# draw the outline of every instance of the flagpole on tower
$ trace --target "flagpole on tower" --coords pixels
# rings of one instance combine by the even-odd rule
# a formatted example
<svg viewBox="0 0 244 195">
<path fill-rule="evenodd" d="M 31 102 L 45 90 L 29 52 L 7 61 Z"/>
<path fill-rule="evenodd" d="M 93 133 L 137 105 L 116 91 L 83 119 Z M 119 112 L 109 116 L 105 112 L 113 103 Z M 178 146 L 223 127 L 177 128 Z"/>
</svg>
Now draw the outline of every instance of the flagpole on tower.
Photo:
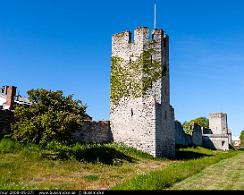
<svg viewBox="0 0 244 195">
<path fill-rule="evenodd" d="M 156 0 L 154 2 L 154 29 L 156 29 L 157 25 L 157 13 Z"/>
</svg>

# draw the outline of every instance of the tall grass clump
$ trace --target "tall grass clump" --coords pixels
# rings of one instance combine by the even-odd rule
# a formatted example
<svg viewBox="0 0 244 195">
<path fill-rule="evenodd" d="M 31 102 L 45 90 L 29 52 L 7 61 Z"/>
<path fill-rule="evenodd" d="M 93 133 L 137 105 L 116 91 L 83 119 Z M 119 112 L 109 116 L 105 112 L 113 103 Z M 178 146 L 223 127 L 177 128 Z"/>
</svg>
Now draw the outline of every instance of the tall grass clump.
<svg viewBox="0 0 244 195">
<path fill-rule="evenodd" d="M 25 156 L 36 158 L 41 158 L 41 152 L 42 150 L 40 146 L 33 144 L 25 144 L 12 140 L 8 138 L 4 138 L 0 140 L 0 153 L 20 153 L 24 155 Z"/>
<path fill-rule="evenodd" d="M 4 138 L 0 140 L 0 153 L 14 153 L 18 152 L 23 149 L 23 147 L 21 143 L 13 141 L 10 139 Z"/>
<path fill-rule="evenodd" d="M 84 144 L 64 145 L 59 143 L 54 141 L 55 142 L 51 142 L 45 147 L 45 151 L 43 151 L 43 156 L 49 158 L 53 159 L 68 160 L 77 160 L 83 162 L 97 163 L 110 164 L 120 164 L 124 162 L 125 161 L 130 162 L 134 162 L 136 159 L 129 154 L 133 153 L 130 148 L 125 148 L 122 146 L 118 146 L 114 144 Z M 134 151 L 134 156 L 139 155 L 136 151 Z M 142 155 L 141 152 L 140 155 Z"/>
<path fill-rule="evenodd" d="M 0 153 L 20 153 L 26 156 L 36 158 L 42 158 L 52 160 L 76 160 L 82 162 L 95 163 L 99 163 L 113 165 L 119 165 L 124 162 L 128 162 L 132 163 L 136 162 L 139 158 L 148 159 L 152 159 L 154 158 L 150 155 L 132 148 L 126 146 L 113 143 L 109 144 L 79 144 L 67 145 L 56 141 L 52 141 L 45 145 L 28 144 L 19 142 L 8 138 L 3 138 L 5 139 L 0 140 Z"/>
</svg>

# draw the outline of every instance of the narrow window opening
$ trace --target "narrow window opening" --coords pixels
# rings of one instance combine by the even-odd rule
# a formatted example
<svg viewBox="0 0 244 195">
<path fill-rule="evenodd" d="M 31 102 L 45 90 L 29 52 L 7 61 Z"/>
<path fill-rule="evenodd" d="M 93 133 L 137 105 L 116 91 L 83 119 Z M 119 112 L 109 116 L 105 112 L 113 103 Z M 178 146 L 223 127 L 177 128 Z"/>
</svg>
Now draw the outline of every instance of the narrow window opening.
<svg viewBox="0 0 244 195">
<path fill-rule="evenodd" d="M 151 66 L 153 63 L 153 58 L 151 54 Z"/>
<path fill-rule="evenodd" d="M 222 141 L 222 146 L 224 146 L 225 142 L 226 141 Z"/>
<path fill-rule="evenodd" d="M 132 107 L 131 110 L 131 117 L 133 117 L 134 113 Z"/>
</svg>

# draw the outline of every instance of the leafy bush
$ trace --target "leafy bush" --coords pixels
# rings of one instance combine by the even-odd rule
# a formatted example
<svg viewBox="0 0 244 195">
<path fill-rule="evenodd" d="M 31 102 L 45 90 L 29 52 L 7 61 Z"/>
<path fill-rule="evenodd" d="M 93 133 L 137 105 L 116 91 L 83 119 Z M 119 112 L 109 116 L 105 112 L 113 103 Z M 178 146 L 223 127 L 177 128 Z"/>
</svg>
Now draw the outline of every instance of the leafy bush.
<svg viewBox="0 0 244 195">
<path fill-rule="evenodd" d="M 66 144 L 72 142 L 72 133 L 78 128 L 82 125 L 83 118 L 87 116 L 86 111 L 86 105 L 83 105 L 80 100 L 74 100 L 72 95 L 65 97 L 64 96 L 62 91 L 50 91 L 43 89 L 39 89 L 35 90 L 28 90 L 29 99 L 33 104 L 29 107 L 19 105 L 14 108 L 14 120 L 11 126 L 12 131 L 11 137 L 14 139 L 24 143 L 31 143 L 45 145 L 51 141 L 57 141 Z"/>
</svg>

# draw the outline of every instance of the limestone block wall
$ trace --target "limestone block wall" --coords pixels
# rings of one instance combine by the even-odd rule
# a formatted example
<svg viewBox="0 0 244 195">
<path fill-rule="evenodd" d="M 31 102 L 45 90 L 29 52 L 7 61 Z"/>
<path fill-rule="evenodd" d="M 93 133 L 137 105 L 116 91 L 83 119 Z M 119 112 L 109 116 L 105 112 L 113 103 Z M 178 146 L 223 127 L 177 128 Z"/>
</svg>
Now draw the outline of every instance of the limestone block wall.
<svg viewBox="0 0 244 195">
<path fill-rule="evenodd" d="M 175 157 L 175 126 L 174 109 L 169 105 L 165 105 L 162 101 L 162 126 L 161 130 L 163 139 L 162 140 L 161 145 L 162 143 L 162 151 L 164 156 L 173 157 Z"/>
<path fill-rule="evenodd" d="M 223 135 L 219 134 L 217 135 L 213 134 L 209 134 L 207 135 L 203 135 L 203 147 L 210 148 L 210 149 L 223 150 L 229 150 L 229 138 L 227 134 L 221 134 Z"/>
<path fill-rule="evenodd" d="M 213 134 L 212 130 L 208 128 L 202 127 L 202 130 L 203 134 Z"/>
<path fill-rule="evenodd" d="M 75 131 L 75 132 L 73 135 L 76 141 L 76 142 L 84 144 L 96 144 L 107 143 L 112 142 L 112 136 L 110 126 L 110 122 L 108 121 L 98 121 L 100 122 L 92 121 L 85 121 L 83 126 L 79 129 Z"/>
<path fill-rule="evenodd" d="M 116 110 L 112 111 L 110 116 L 113 139 L 114 140 L 119 143 L 122 143 L 127 145 L 149 153 L 155 156 L 156 154 L 155 133 L 156 135 L 156 104 L 154 98 L 149 96 L 147 100 L 146 97 L 142 102 L 142 98 L 133 99 L 127 98 L 121 100 L 119 105 L 117 106 Z"/>
<path fill-rule="evenodd" d="M 177 121 L 175 121 L 175 144 L 177 145 L 188 146 L 192 145 L 192 137 L 190 135 L 186 134 L 181 124 L 182 123 L 180 123 Z"/>
<path fill-rule="evenodd" d="M 192 144 L 198 146 L 202 146 L 202 135 L 203 135 L 202 131 L 202 127 L 197 124 L 193 123 L 192 126 L 193 131 L 192 132 Z"/>
<path fill-rule="evenodd" d="M 231 129 L 228 129 L 228 134 L 227 132 L 229 139 L 229 143 L 231 146 L 233 141 L 232 138 L 232 133 Z"/>
</svg>

